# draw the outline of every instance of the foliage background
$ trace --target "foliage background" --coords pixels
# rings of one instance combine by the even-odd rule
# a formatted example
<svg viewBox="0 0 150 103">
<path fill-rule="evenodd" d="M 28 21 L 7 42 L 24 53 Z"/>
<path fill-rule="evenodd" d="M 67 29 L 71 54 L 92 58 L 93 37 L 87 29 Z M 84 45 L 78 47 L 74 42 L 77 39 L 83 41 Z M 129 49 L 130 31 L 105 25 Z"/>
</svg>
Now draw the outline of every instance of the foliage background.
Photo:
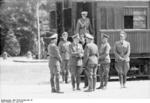
<svg viewBox="0 0 150 103">
<path fill-rule="evenodd" d="M 48 14 L 51 8 L 52 5 L 54 5 L 54 0 L 14 0 L 0 0 L 0 39 L 1 43 L 0 48 L 0 54 L 2 54 L 2 52 L 7 51 L 10 55 L 15 56 L 20 55 L 24 55 L 28 52 L 26 51 L 31 51 L 34 55 L 37 49 L 35 51 L 35 46 L 37 39 L 37 26 L 36 7 L 37 3 L 44 1 L 47 1 L 47 3 L 43 4 L 38 8 L 47 12 L 47 14 Z M 14 35 L 12 36 L 8 36 L 10 35 L 10 31 L 12 31 L 11 35 Z M 43 15 L 42 12 L 41 15 Z M 48 19 L 48 15 L 45 16 L 47 16 Z"/>
</svg>

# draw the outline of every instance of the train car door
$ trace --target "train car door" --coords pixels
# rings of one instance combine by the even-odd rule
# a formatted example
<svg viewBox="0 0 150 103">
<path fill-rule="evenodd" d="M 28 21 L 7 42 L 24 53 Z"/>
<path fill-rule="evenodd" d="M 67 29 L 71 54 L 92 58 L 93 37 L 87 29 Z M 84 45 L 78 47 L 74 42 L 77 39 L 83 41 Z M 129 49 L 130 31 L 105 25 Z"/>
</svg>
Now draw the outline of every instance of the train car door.
<svg viewBox="0 0 150 103">
<path fill-rule="evenodd" d="M 93 6 L 94 2 L 77 2 L 76 7 L 76 24 L 77 22 L 77 21 L 80 17 L 81 19 L 81 12 L 83 11 L 87 11 L 88 12 L 88 16 L 87 16 L 90 20 L 92 27 L 93 30 L 94 28 L 95 23 L 94 20 L 94 7 Z"/>
<path fill-rule="evenodd" d="M 63 27 L 64 31 L 68 32 L 68 34 L 71 34 L 72 22 L 71 24 L 72 16 L 71 14 L 72 12 L 71 8 L 65 8 L 63 11 Z"/>
</svg>

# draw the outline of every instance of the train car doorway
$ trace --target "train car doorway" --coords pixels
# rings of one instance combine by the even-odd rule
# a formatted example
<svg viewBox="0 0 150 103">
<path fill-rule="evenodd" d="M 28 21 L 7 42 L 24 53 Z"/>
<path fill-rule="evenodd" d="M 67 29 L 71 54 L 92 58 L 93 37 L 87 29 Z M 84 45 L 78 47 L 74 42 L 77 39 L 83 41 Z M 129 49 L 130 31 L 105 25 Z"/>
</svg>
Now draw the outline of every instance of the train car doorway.
<svg viewBox="0 0 150 103">
<path fill-rule="evenodd" d="M 92 24 L 92 3 L 90 2 L 77 2 L 77 6 L 76 15 L 77 15 L 76 22 L 80 17 L 81 19 L 81 12 L 83 11 L 87 11 L 88 12 L 88 16 L 86 17 L 90 18 Z"/>
<path fill-rule="evenodd" d="M 96 20 L 95 22 L 96 18 L 96 13 L 95 15 L 96 7 L 95 2 L 77 2 L 76 5 L 76 16 L 75 20 L 77 24 L 77 21 L 80 17 L 81 19 L 81 12 L 83 11 L 87 11 L 88 13 L 87 17 L 90 19 L 91 25 L 92 29 L 91 27 L 91 32 L 89 32 L 96 36 L 95 32 L 96 34 L 95 30 L 96 32 Z"/>
</svg>

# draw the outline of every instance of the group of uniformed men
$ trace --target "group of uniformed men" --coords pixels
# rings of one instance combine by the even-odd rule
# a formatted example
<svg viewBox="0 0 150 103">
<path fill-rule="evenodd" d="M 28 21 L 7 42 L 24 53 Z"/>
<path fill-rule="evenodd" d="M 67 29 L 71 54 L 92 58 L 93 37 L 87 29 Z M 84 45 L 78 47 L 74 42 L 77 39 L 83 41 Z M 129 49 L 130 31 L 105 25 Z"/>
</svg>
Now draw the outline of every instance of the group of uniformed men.
<svg viewBox="0 0 150 103">
<path fill-rule="evenodd" d="M 51 89 L 52 93 L 63 93 L 60 91 L 59 76 L 61 72 L 62 80 L 66 83 L 68 83 L 68 77 L 69 71 L 71 75 L 71 79 L 72 87 L 73 91 L 78 90 L 80 90 L 80 76 L 83 71 L 85 76 L 84 82 L 85 80 L 85 88 L 88 87 L 88 89 L 84 91 L 86 92 L 90 92 L 95 91 L 97 78 L 97 70 L 100 77 L 100 86 L 96 89 L 106 89 L 109 76 L 110 62 L 110 57 L 109 55 L 111 48 L 108 42 L 108 40 L 109 36 L 106 34 L 102 34 L 102 42 L 99 48 L 94 42 L 94 36 L 90 34 L 88 30 L 90 23 L 88 18 L 86 18 L 87 14 L 85 11 L 81 13 L 82 14 L 82 18 L 78 20 L 77 25 L 77 29 L 79 30 L 76 34 L 72 36 L 73 41 L 72 43 L 67 40 L 68 38 L 68 33 L 64 32 L 62 35 L 63 40 L 59 42 L 58 47 L 57 44 L 58 34 L 55 33 L 50 37 L 51 41 L 48 47 L 49 59 L 50 79 Z M 126 80 L 126 76 L 129 69 L 129 64 L 130 58 L 129 60 L 130 50 L 130 43 L 125 40 L 127 35 L 124 31 L 120 31 L 120 40 L 116 42 L 114 48 L 114 52 L 116 59 L 116 69 L 119 75 L 121 88 L 125 88 Z M 84 48 L 82 47 L 85 46 Z"/>
</svg>

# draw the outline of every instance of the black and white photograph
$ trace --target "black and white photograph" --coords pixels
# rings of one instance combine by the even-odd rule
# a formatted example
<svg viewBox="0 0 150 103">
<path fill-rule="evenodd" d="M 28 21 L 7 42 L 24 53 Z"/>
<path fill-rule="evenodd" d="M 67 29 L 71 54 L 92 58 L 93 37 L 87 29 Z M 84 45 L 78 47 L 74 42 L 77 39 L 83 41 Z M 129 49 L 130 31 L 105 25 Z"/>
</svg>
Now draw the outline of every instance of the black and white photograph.
<svg viewBox="0 0 150 103">
<path fill-rule="evenodd" d="M 35 101 L 39 99 L 43 100 L 46 99 L 50 101 L 52 99 L 86 99 L 88 102 L 88 99 L 150 99 L 150 0 L 0 0 L 0 98 L 1 103 L 41 103 Z"/>
</svg>

